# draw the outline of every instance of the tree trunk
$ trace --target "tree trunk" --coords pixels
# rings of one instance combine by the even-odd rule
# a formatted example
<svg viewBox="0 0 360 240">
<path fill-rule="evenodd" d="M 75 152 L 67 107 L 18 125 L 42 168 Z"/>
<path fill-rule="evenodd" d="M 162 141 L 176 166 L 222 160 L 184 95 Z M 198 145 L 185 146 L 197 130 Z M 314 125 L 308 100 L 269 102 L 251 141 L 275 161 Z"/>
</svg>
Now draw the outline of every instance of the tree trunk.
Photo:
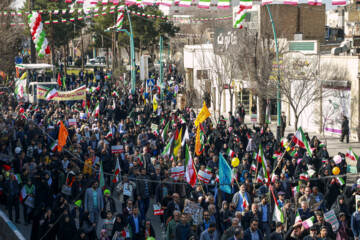
<svg viewBox="0 0 360 240">
<path fill-rule="evenodd" d="M 106 63 L 107 70 L 108 68 L 109 70 L 109 49 L 107 46 L 106 51 L 107 58 Z"/>
<path fill-rule="evenodd" d="M 259 99 L 259 108 L 258 117 L 258 121 L 263 124 L 265 123 L 266 107 L 267 103 L 267 99 L 259 96 L 258 95 Z"/>
<path fill-rule="evenodd" d="M 217 121 L 220 121 L 221 111 L 222 96 L 222 91 L 219 91 L 218 107 L 219 114 L 218 115 Z M 216 114 L 215 115 L 216 117 Z"/>
<path fill-rule="evenodd" d="M 295 120 L 294 124 L 295 132 L 298 128 L 298 124 L 299 116 L 295 114 Z"/>
<path fill-rule="evenodd" d="M 67 50 L 67 44 L 63 46 L 64 54 L 64 74 L 66 77 L 67 73 L 67 57 L 68 59 Z"/>
<path fill-rule="evenodd" d="M 230 103 L 230 111 L 232 111 L 233 113 L 234 116 L 233 108 L 233 97 L 234 93 L 235 92 L 231 91 L 230 84 L 229 86 L 228 90 L 229 89 Z"/>
</svg>

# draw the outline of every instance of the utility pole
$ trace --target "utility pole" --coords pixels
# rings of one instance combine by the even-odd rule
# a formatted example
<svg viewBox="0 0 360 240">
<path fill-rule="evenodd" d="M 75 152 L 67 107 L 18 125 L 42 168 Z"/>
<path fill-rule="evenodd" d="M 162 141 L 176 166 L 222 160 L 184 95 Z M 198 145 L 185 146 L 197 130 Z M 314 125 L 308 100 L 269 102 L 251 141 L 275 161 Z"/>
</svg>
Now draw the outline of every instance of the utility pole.
<svg viewBox="0 0 360 240">
<path fill-rule="evenodd" d="M 36 51 L 34 42 L 33 42 L 31 34 L 30 35 L 30 62 L 32 63 L 36 63 Z M 31 13 L 34 8 L 34 0 L 30 0 L 29 3 L 29 10 Z"/>
<path fill-rule="evenodd" d="M 82 62 L 81 60 L 82 64 L 82 70 L 84 73 L 84 54 L 83 39 L 82 29 L 83 31 L 82 27 L 80 32 L 81 36 L 81 54 Z"/>
<path fill-rule="evenodd" d="M 50 12 L 50 24 L 51 32 L 50 36 L 51 40 L 50 44 L 51 52 L 51 64 L 53 65 L 57 65 L 55 64 L 55 60 L 54 43 L 54 34 L 53 27 L 52 16 L 52 12 Z M 53 77 L 55 80 L 56 75 L 55 71 L 53 71 Z"/>
</svg>

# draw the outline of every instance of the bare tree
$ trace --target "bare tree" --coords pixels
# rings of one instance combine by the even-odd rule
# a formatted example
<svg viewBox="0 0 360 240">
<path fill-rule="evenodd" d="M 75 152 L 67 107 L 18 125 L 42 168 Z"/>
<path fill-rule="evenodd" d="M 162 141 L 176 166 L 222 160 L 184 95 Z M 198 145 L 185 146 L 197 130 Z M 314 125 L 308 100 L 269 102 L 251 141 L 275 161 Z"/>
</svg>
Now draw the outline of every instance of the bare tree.
<svg viewBox="0 0 360 240">
<path fill-rule="evenodd" d="M 319 55 L 304 56 L 303 54 L 296 52 L 292 53 L 284 54 L 280 71 L 281 79 L 280 78 L 279 90 L 282 96 L 280 100 L 288 104 L 289 104 L 294 114 L 295 118 L 294 128 L 297 129 L 300 116 L 308 106 L 331 96 L 335 93 L 327 88 L 323 88 L 325 81 L 332 80 L 346 80 L 348 77 L 348 72 L 343 68 L 331 63 L 321 64 Z M 259 87 L 267 97 L 276 99 L 277 79 L 271 77 L 266 88 Z"/>
<path fill-rule="evenodd" d="M 14 17 L 9 14 L 6 17 L 3 13 L 0 17 L 0 33 L 1 31 L 0 38 L 0 43 L 1 41 L 0 48 L 0 70 L 7 74 L 9 76 L 12 71 L 13 73 L 14 67 L 14 60 L 17 54 L 21 49 L 21 43 L 22 45 L 21 36 L 22 28 L 18 24 L 15 26 L 11 26 L 11 22 L 14 22 Z M 9 11 L 14 10 L 12 7 L 14 0 L 2 0 L 0 3 L 0 12 L 6 11 L 11 12 Z"/>
</svg>

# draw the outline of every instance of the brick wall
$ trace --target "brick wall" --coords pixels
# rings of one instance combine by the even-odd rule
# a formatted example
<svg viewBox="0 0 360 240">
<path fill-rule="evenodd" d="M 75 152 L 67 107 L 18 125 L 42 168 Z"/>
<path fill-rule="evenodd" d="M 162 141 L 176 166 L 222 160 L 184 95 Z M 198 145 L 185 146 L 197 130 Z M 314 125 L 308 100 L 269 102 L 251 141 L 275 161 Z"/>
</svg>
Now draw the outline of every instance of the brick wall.
<svg viewBox="0 0 360 240">
<path fill-rule="evenodd" d="M 269 5 L 274 21 L 276 32 L 278 38 L 286 38 L 289 40 L 294 40 L 294 34 L 297 32 L 301 32 L 303 35 L 303 40 L 317 40 L 321 43 L 325 42 L 325 24 L 326 18 L 325 9 L 325 5 L 319 6 L 310 6 L 306 4 L 300 4 L 297 6 L 278 4 L 276 5 Z M 261 34 L 272 38 L 273 36 L 272 28 L 268 12 L 266 6 L 262 6 L 260 15 L 261 19 Z"/>
</svg>

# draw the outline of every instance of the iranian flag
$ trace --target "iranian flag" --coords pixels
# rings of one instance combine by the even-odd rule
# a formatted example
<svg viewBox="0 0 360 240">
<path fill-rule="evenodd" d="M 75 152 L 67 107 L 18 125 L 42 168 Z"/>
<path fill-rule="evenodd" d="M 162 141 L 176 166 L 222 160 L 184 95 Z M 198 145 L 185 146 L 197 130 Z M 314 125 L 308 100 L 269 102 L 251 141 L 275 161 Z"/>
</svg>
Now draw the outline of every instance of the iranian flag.
<svg viewBox="0 0 360 240">
<path fill-rule="evenodd" d="M 198 8 L 209 9 L 211 0 L 200 0 L 198 4 Z"/>
<path fill-rule="evenodd" d="M 313 226 L 315 218 L 314 216 L 302 222 L 303 227 L 306 229 L 308 229 Z"/>
<path fill-rule="evenodd" d="M 105 137 L 108 138 L 108 137 L 112 137 L 113 135 L 111 130 L 109 130 L 109 131 L 106 135 Z"/>
<path fill-rule="evenodd" d="M 309 5 L 320 6 L 322 5 L 322 0 L 309 0 L 308 3 Z"/>
<path fill-rule="evenodd" d="M 275 204 L 275 208 L 273 214 L 272 220 L 276 222 L 279 222 L 284 223 L 284 217 L 277 200 L 275 196 L 272 188 L 270 184 L 270 190 L 271 188 L 272 195 L 274 199 Z"/>
<path fill-rule="evenodd" d="M 253 163 L 251 166 L 251 170 L 255 172 L 257 169 L 256 165 Z"/>
<path fill-rule="evenodd" d="M 181 124 L 185 124 L 186 122 L 185 118 L 182 116 L 181 116 L 179 120 Z"/>
<path fill-rule="evenodd" d="M 240 0 L 240 8 L 247 9 L 252 9 L 252 0 Z"/>
<path fill-rule="evenodd" d="M 116 159 L 116 164 L 115 168 L 114 175 L 113 183 L 119 182 L 119 178 L 120 170 L 119 160 L 117 159 Z"/>
<path fill-rule="evenodd" d="M 166 138 L 169 126 L 169 120 L 165 127 L 163 131 L 161 136 L 164 143 L 166 142 Z"/>
<path fill-rule="evenodd" d="M 298 152 L 295 150 L 291 152 L 290 155 L 292 157 L 297 157 L 298 156 Z"/>
<path fill-rule="evenodd" d="M 257 177 L 257 182 L 264 182 L 264 179 L 259 173 Z"/>
<path fill-rule="evenodd" d="M 57 90 L 53 87 L 49 89 L 49 90 L 45 95 L 46 100 L 48 100 L 48 101 L 52 99 L 57 96 L 58 96 L 58 94 Z"/>
<path fill-rule="evenodd" d="M 295 5 L 297 5 L 298 4 L 298 0 L 284 0 L 284 4 Z"/>
<path fill-rule="evenodd" d="M 192 2 L 192 0 L 181 0 L 179 3 L 179 7 L 190 7 Z"/>
<path fill-rule="evenodd" d="M 304 149 L 306 149 L 309 154 L 309 156 L 312 156 L 312 152 L 309 144 L 305 136 L 301 127 L 299 127 L 299 128 L 295 134 L 292 139 L 292 143 L 293 142 L 300 147 Z"/>
<path fill-rule="evenodd" d="M 304 173 L 300 174 L 300 180 L 303 180 L 308 181 L 309 179 L 309 175 L 307 173 Z"/>
<path fill-rule="evenodd" d="M 57 140 L 53 142 L 50 147 L 51 151 L 55 152 L 57 150 L 58 142 Z"/>
<path fill-rule="evenodd" d="M 357 161 L 358 160 L 358 156 L 354 153 L 351 147 L 350 146 L 346 154 L 346 157 L 354 161 Z"/>
<path fill-rule="evenodd" d="M 234 151 L 233 151 L 229 148 L 228 147 L 226 154 L 231 157 L 234 157 L 235 153 Z"/>
<path fill-rule="evenodd" d="M 173 0 L 164 0 L 159 3 L 159 4 L 164 6 L 171 7 L 173 2 Z"/>
<path fill-rule="evenodd" d="M 100 109 L 99 108 L 99 102 L 98 102 L 95 107 L 93 112 L 92 115 L 93 116 L 97 117 L 99 114 Z"/>
<path fill-rule="evenodd" d="M 299 185 L 297 186 L 292 188 L 293 196 L 295 196 L 298 191 L 299 193 Z"/>
<path fill-rule="evenodd" d="M 242 28 L 242 24 L 241 24 L 245 19 L 247 14 L 248 13 L 244 10 L 245 9 L 240 7 L 239 11 L 236 14 L 234 24 L 234 28 L 238 28 L 240 29 Z"/>
<path fill-rule="evenodd" d="M 281 157 L 282 154 L 279 152 L 275 151 L 275 153 L 273 155 L 273 159 L 278 159 L 276 158 Z"/>
<path fill-rule="evenodd" d="M 192 158 L 192 157 L 189 151 L 188 145 L 186 145 L 185 152 L 185 159 L 186 173 L 185 171 L 186 181 L 193 187 L 194 187 L 196 183 L 196 172 Z"/>
<path fill-rule="evenodd" d="M 332 0 L 332 5 L 346 5 L 346 0 Z"/>
<path fill-rule="evenodd" d="M 295 220 L 295 225 L 297 223 L 301 223 L 302 222 L 301 218 L 299 214 L 299 212 L 297 212 Z"/>
<path fill-rule="evenodd" d="M 219 0 L 217 6 L 218 9 L 229 9 L 230 7 L 230 0 Z"/>
<path fill-rule="evenodd" d="M 120 96 L 118 92 L 114 90 L 112 94 L 114 96 L 120 97 L 118 96 Z"/>
<path fill-rule="evenodd" d="M 74 112 L 77 113 L 79 113 L 79 110 L 76 108 L 74 108 Z"/>
<path fill-rule="evenodd" d="M 267 171 L 266 165 L 265 163 L 266 159 L 265 159 L 261 144 L 259 146 L 259 151 L 256 157 L 258 162 L 262 164 L 263 172 L 264 170 L 264 175 L 265 179 L 267 179 L 269 183 L 270 181 L 270 177 Z"/>
</svg>

